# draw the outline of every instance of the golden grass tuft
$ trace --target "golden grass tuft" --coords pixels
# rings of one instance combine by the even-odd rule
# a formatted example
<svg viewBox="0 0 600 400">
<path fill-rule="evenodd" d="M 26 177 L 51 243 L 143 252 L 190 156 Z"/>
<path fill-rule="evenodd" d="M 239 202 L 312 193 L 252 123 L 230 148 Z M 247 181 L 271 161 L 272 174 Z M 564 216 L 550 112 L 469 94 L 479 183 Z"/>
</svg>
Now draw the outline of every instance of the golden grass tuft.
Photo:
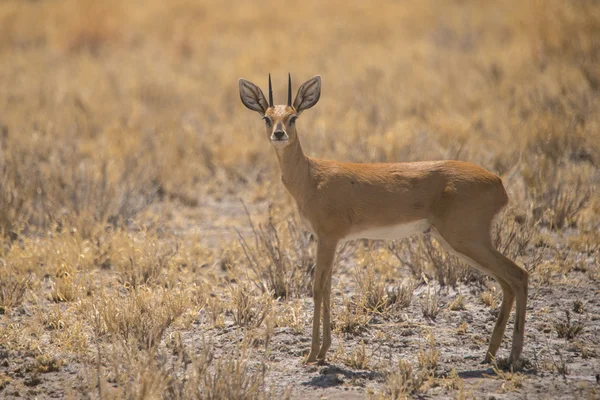
<svg viewBox="0 0 600 400">
<path fill-rule="evenodd" d="M 191 305 L 189 297 L 185 293 L 177 291 L 160 290 L 152 291 L 145 289 L 138 289 L 117 298 L 110 297 L 106 294 L 102 294 L 97 304 L 92 304 L 92 311 L 99 314 L 101 332 L 104 332 L 137 347 L 147 349 L 154 347 L 160 343 L 167 328 Z"/>
</svg>

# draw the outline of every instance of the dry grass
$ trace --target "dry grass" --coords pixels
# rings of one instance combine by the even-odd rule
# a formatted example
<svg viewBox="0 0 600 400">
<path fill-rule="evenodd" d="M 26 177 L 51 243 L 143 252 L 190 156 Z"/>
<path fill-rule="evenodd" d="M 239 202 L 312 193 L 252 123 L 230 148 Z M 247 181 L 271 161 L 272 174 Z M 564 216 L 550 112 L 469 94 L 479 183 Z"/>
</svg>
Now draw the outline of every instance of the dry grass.
<svg viewBox="0 0 600 400">
<path fill-rule="evenodd" d="M 371 355 L 368 354 L 364 341 L 361 341 L 360 345 L 357 346 L 349 352 L 344 354 L 342 362 L 347 366 L 354 369 L 364 370 L 368 369 L 371 359 Z"/>
<path fill-rule="evenodd" d="M 312 272 L 314 268 L 314 254 L 310 251 L 308 235 L 298 227 L 294 220 L 290 218 L 279 230 L 275 225 L 270 217 L 267 224 L 256 227 L 250 221 L 254 237 L 254 245 L 251 247 L 242 235 L 238 233 L 249 267 L 255 275 L 254 282 L 263 292 L 270 292 L 276 298 L 298 297 L 309 293 L 312 286 Z"/>
<path fill-rule="evenodd" d="M 481 293 L 481 299 L 484 304 L 494 310 L 498 309 L 500 305 L 501 301 L 501 292 L 496 289 L 496 286 L 490 286 L 487 290 Z"/>
<path fill-rule="evenodd" d="M 390 368 L 386 374 L 386 381 L 383 391 L 379 394 L 381 398 L 403 399 L 407 399 L 425 392 L 434 382 L 434 378 L 439 358 L 439 351 L 436 349 L 434 336 L 430 333 L 427 337 L 427 348 L 421 347 L 417 357 L 418 364 L 418 368 L 415 370 L 410 362 L 402 359 L 398 359 L 398 364 L 396 368 Z"/>
<path fill-rule="evenodd" d="M 99 302 L 101 307 L 95 311 L 99 314 L 100 324 L 100 336 L 104 333 L 114 336 L 140 348 L 151 348 L 160 343 L 166 330 L 190 305 L 189 299 L 182 293 L 175 293 L 160 290 L 152 291 L 141 289 L 116 298 L 103 295 Z"/>
<path fill-rule="evenodd" d="M 364 303 L 358 303 L 352 299 L 344 298 L 343 303 L 339 308 L 335 308 L 333 313 L 334 317 L 332 324 L 332 328 L 335 330 L 346 334 L 357 335 L 367 329 L 369 321 L 371 320 L 371 314 Z"/>
<path fill-rule="evenodd" d="M 263 298 L 253 295 L 251 286 L 248 284 L 243 284 L 230 287 L 232 303 L 234 307 L 233 312 L 234 320 L 237 325 L 244 327 L 257 327 L 261 325 L 269 313 L 271 308 L 271 301 L 270 296 L 261 296 Z"/>
<path fill-rule="evenodd" d="M 439 298 L 435 290 L 432 286 L 428 286 L 427 291 L 423 295 L 421 301 L 421 308 L 423 316 L 432 320 L 435 320 L 440 310 Z"/>
<path fill-rule="evenodd" d="M 0 396 L 77 398 L 90 393 L 103 398 L 284 398 L 291 393 L 277 374 L 302 358 L 310 331 L 315 239 L 304 229 L 280 180 L 277 163 L 255 117 L 239 103 L 237 80 L 241 75 L 264 86 L 271 71 L 277 103 L 285 99 L 284 75 L 290 70 L 295 84 L 317 73 L 323 76 L 323 95 L 318 106 L 303 115 L 299 131 L 308 155 L 363 163 L 457 158 L 474 162 L 502 176 L 512 201 L 497 221 L 493 236 L 498 249 L 531 272 L 533 298 L 557 285 L 595 286 L 600 279 L 600 196 L 600 90 L 600 7 L 592 0 L 507 1 L 498 4 L 464 1 L 406 3 L 385 1 L 374 8 L 360 1 L 305 2 L 300 6 L 273 2 L 262 6 L 200 3 L 186 0 L 133 2 L 68 0 L 0 3 L 0 356 Z M 454 371 L 441 384 L 435 368 L 450 359 L 438 356 L 433 333 L 414 363 L 401 359 L 384 368 L 374 343 L 394 341 L 388 326 L 406 321 L 407 345 L 420 323 L 444 325 L 447 312 L 440 313 L 444 294 L 432 288 L 459 288 L 460 294 L 446 308 L 467 313 L 482 303 L 496 309 L 501 298 L 489 279 L 446 252 L 427 235 L 389 244 L 360 241 L 340 249 L 333 278 L 333 339 L 351 342 L 342 360 L 348 368 L 383 373 L 373 391 L 391 399 L 423 395 L 436 384 L 459 398 L 476 397 Z M 597 357 L 587 341 L 591 330 L 579 328 L 593 308 L 585 292 L 577 304 L 560 305 L 582 316 L 554 324 L 558 336 L 576 340 L 586 357 Z M 452 321 L 450 330 L 467 340 L 488 336 L 469 323 Z M 502 377 L 507 391 L 521 390 L 519 374 Z M 429 286 L 416 302 L 413 293 L 423 283 Z M 567 360 L 551 368 L 566 376 Z M 272 20 L 283 24 L 275 35 Z M 71 371 L 77 371 L 77 382 L 70 381 Z"/>
<path fill-rule="evenodd" d="M 464 298 L 463 296 L 459 294 L 448 306 L 449 309 L 453 311 L 457 311 L 464 310 L 465 308 L 465 303 Z"/>
<path fill-rule="evenodd" d="M 523 382 L 525 378 L 523 374 L 519 372 L 505 371 L 494 364 L 493 366 L 493 370 L 496 374 L 498 379 L 503 381 L 498 391 L 500 393 L 504 393 L 517 391 L 523 387 Z"/>
<path fill-rule="evenodd" d="M 557 332 L 558 338 L 564 338 L 568 340 L 572 340 L 584 330 L 584 324 L 580 321 L 572 321 L 570 313 L 567 309 L 565 312 L 566 316 L 566 320 L 562 320 L 556 321 L 554 325 Z"/>
<path fill-rule="evenodd" d="M 18 306 L 23 300 L 31 277 L 20 277 L 18 273 L 10 273 L 10 271 L 4 270 L 0 276 L 0 306 L 2 310 L 2 314 L 5 312 L 6 308 Z"/>
</svg>

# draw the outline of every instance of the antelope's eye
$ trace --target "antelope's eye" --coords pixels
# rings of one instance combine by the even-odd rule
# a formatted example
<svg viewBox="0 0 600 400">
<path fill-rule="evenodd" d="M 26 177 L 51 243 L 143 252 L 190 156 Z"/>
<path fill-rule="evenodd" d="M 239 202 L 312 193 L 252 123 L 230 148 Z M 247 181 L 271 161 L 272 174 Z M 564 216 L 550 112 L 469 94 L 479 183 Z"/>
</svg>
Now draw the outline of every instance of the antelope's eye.
<svg viewBox="0 0 600 400">
<path fill-rule="evenodd" d="M 263 116 L 263 119 L 265 122 L 267 126 L 267 127 L 271 127 L 272 123 L 270 119 L 270 118 L 265 116 L 264 118 Z"/>
<path fill-rule="evenodd" d="M 293 126 L 295 123 L 297 119 L 297 116 L 292 116 L 290 119 L 288 124 L 291 126 Z"/>
</svg>

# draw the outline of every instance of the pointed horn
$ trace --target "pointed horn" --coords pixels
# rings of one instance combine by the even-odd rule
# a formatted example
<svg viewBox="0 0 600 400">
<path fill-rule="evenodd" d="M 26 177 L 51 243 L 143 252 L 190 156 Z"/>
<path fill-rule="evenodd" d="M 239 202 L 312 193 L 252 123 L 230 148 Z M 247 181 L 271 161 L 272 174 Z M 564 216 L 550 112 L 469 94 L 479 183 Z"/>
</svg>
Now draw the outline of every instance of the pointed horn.
<svg viewBox="0 0 600 400">
<path fill-rule="evenodd" d="M 273 93 L 272 91 L 271 76 L 269 72 L 269 107 L 274 107 L 273 100 Z"/>
<path fill-rule="evenodd" d="M 292 90 L 291 75 L 292 74 L 288 73 L 288 95 L 287 106 L 290 107 L 292 106 Z"/>
</svg>

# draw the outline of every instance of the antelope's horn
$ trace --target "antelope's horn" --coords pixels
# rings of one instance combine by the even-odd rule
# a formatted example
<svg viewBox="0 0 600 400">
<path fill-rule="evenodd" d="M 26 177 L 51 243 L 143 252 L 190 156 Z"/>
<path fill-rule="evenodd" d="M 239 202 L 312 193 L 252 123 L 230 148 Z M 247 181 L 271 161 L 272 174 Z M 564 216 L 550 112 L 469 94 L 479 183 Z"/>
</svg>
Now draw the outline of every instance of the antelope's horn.
<svg viewBox="0 0 600 400">
<path fill-rule="evenodd" d="M 274 107 L 273 98 L 272 86 L 271 81 L 271 76 L 269 73 L 269 105 L 271 108 Z"/>
<path fill-rule="evenodd" d="M 291 75 L 292 74 L 288 73 L 288 95 L 287 106 L 290 107 L 292 106 L 292 90 Z"/>
</svg>

